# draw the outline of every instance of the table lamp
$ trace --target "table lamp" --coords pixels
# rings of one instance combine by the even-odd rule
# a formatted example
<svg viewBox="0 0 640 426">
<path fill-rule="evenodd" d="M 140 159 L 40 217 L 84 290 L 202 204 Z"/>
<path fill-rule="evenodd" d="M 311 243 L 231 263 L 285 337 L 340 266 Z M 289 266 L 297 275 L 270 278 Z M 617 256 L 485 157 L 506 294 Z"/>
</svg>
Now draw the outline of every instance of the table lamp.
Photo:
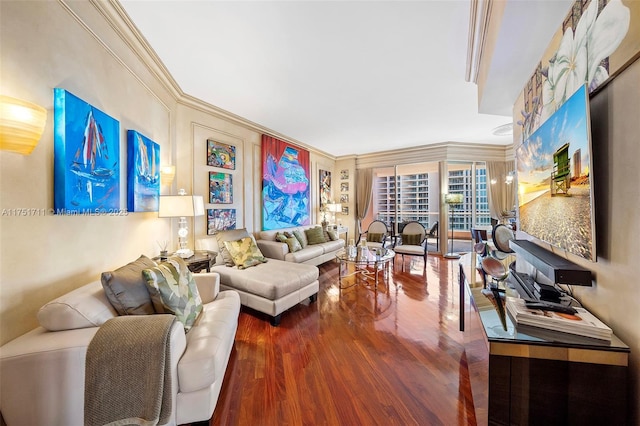
<svg viewBox="0 0 640 426">
<path fill-rule="evenodd" d="M 204 202 L 202 196 L 188 196 L 182 188 L 177 196 L 160 196 L 159 203 L 159 209 L 158 216 L 162 218 L 166 217 L 170 218 L 175 217 L 179 217 L 178 241 L 179 247 L 175 254 L 183 258 L 187 258 L 193 256 L 194 252 L 187 247 L 187 235 L 188 237 L 187 217 L 204 216 Z"/>
</svg>

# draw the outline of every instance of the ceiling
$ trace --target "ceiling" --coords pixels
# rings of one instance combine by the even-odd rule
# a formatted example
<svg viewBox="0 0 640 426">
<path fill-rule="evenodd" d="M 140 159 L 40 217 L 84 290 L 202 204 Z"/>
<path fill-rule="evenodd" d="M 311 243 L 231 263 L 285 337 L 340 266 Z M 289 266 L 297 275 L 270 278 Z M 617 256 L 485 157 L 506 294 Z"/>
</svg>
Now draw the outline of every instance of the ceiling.
<svg viewBox="0 0 640 426">
<path fill-rule="evenodd" d="M 465 81 L 470 5 L 470 0 L 404 1 L 176 1 L 120 0 L 127 13 L 185 93 L 334 156 L 356 155 L 450 141 L 509 145 L 513 137 L 492 135 L 493 128 L 510 122 L 513 103 L 572 1 L 508 1 L 504 14 L 509 23 L 500 29 L 481 108 L 490 114 L 478 114 L 477 85 Z"/>
</svg>

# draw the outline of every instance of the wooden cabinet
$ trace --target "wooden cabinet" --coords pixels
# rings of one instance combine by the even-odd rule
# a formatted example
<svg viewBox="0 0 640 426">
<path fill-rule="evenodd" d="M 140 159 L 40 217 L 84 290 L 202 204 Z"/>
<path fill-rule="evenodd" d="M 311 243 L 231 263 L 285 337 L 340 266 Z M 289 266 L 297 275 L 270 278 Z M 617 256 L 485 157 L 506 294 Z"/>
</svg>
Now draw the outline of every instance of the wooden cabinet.
<svg viewBox="0 0 640 426">
<path fill-rule="evenodd" d="M 482 293 L 482 283 L 476 283 L 471 274 L 471 255 L 466 255 L 460 261 L 461 328 L 465 338 L 465 350 L 476 417 L 479 425 L 597 425 L 608 424 L 623 425 L 627 423 L 627 371 L 629 348 L 614 335 L 611 343 L 569 336 L 562 333 L 550 332 L 530 328 L 525 330 L 516 326 L 508 315 L 503 323 L 493 305 Z"/>
</svg>

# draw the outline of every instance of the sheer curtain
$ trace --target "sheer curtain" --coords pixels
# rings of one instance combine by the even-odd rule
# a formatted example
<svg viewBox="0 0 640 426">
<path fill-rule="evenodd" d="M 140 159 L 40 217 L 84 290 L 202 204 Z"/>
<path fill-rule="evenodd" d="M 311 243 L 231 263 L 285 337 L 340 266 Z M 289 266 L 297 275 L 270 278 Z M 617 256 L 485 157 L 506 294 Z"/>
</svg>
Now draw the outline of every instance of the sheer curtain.
<svg viewBox="0 0 640 426">
<path fill-rule="evenodd" d="M 487 178 L 489 182 L 489 201 L 490 213 L 492 218 L 501 219 L 505 216 L 504 212 L 510 211 L 515 207 L 516 182 L 509 184 L 505 183 L 506 176 L 511 172 L 515 171 L 515 160 L 503 162 L 487 162 Z M 494 178 L 497 182 L 494 184 L 490 183 Z"/>
<path fill-rule="evenodd" d="M 356 214 L 358 231 L 358 235 L 362 232 L 361 227 L 361 222 L 366 217 L 371 202 L 373 183 L 373 169 L 368 168 L 366 169 L 358 169 L 356 172 Z"/>
</svg>

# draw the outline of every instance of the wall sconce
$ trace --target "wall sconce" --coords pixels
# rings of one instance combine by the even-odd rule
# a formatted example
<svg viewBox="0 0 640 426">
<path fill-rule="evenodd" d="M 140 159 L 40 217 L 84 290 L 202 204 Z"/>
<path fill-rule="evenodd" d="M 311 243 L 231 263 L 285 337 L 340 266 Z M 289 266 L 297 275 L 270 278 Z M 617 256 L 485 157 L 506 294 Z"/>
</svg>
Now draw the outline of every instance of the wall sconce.
<svg viewBox="0 0 640 426">
<path fill-rule="evenodd" d="M 47 113 L 46 109 L 38 105 L 8 96 L 0 95 L 0 149 L 18 153 L 25 155 L 29 155 L 37 145 L 42 135 L 46 123 Z"/>
<path fill-rule="evenodd" d="M 166 185 L 171 185 L 175 177 L 175 175 L 176 171 L 175 166 L 171 165 L 161 166 L 161 172 L 160 170 L 161 178 L 161 184 Z"/>
</svg>

